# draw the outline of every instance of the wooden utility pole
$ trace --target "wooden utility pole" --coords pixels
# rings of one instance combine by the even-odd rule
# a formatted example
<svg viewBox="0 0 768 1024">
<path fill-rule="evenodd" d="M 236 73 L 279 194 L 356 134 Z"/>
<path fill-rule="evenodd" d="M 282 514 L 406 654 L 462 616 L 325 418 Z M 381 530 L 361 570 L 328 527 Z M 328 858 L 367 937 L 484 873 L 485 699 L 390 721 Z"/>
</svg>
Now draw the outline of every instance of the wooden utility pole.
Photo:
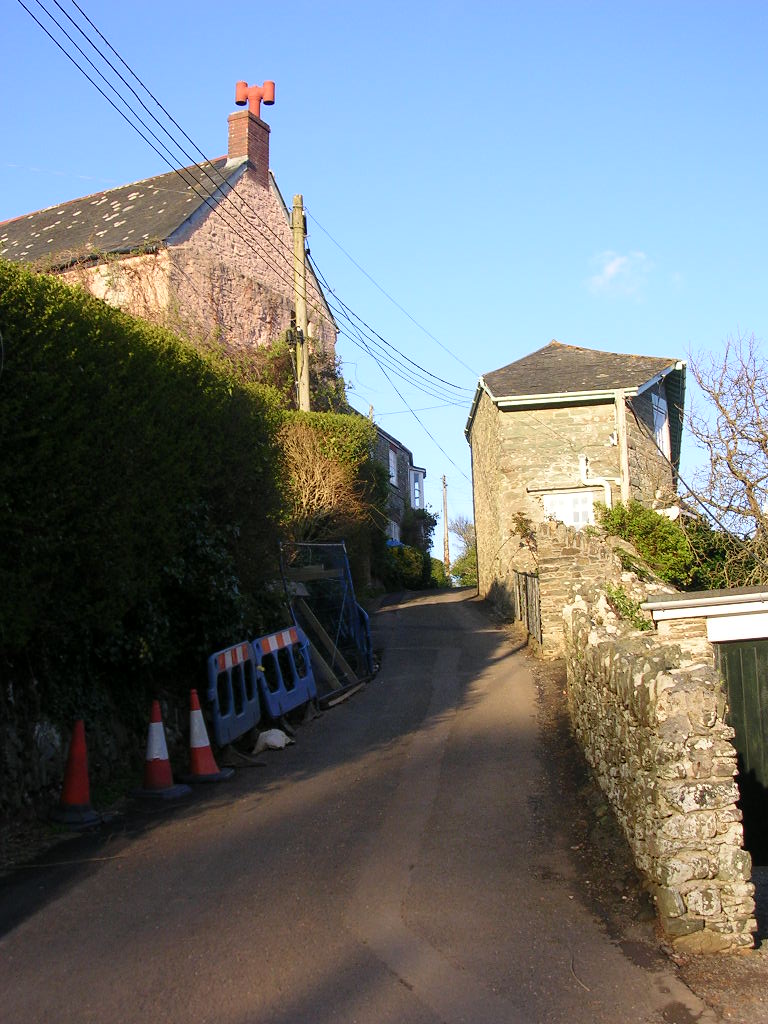
<svg viewBox="0 0 768 1024">
<path fill-rule="evenodd" d="M 296 362 L 298 382 L 299 410 L 310 411 L 309 364 L 309 346 L 306 297 L 306 251 L 305 244 L 306 230 L 302 194 L 293 197 L 292 225 L 294 248 L 294 283 L 297 337 L 296 352 Z"/>
<path fill-rule="evenodd" d="M 450 560 L 449 537 L 448 519 L 447 498 L 447 484 L 445 475 L 442 476 L 443 494 L 443 508 L 444 530 L 444 563 L 447 574 L 450 572 Z"/>
</svg>

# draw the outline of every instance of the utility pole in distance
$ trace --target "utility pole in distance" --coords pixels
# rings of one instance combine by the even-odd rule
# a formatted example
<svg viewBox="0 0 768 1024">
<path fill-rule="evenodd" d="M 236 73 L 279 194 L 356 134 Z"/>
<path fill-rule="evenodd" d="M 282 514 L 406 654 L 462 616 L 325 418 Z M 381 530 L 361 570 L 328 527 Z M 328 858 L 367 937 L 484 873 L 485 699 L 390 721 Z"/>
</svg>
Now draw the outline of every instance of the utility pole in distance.
<svg viewBox="0 0 768 1024">
<path fill-rule="evenodd" d="M 443 508 L 444 530 L 444 564 L 447 573 L 450 573 L 450 560 L 449 537 L 447 499 L 447 487 L 446 476 L 442 475 L 443 495 Z"/>
<path fill-rule="evenodd" d="M 297 337 L 296 352 L 296 361 L 299 391 L 299 410 L 310 411 L 309 365 L 309 353 L 306 296 L 306 251 L 305 247 L 306 227 L 303 205 L 303 196 L 299 194 L 293 197 L 292 225 L 294 248 L 294 283 Z"/>
</svg>

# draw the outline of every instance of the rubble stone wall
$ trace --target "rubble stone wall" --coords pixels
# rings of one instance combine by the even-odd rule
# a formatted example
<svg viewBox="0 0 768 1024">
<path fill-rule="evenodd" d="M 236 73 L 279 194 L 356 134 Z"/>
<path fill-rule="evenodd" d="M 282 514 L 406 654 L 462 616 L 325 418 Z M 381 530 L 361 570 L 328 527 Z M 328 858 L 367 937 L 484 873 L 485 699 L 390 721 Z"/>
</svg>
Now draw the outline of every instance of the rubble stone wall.
<svg viewBox="0 0 768 1024">
<path fill-rule="evenodd" d="M 634 631 L 625 635 L 619 625 L 597 622 L 602 616 L 580 596 L 563 609 L 569 709 L 575 734 L 626 835 L 638 868 L 655 900 L 659 921 L 670 943 L 687 952 L 736 951 L 753 945 L 752 933 L 756 928 L 750 854 L 744 850 L 738 787 L 734 779 L 737 769 L 732 728 L 725 723 L 725 694 L 711 658 L 686 652 L 681 645 Z"/>
<path fill-rule="evenodd" d="M 563 607 L 577 595 L 591 593 L 602 584 L 609 583 L 626 586 L 632 574 L 624 573 L 619 559 L 615 552 L 616 540 L 569 527 L 561 523 L 547 522 L 538 525 L 536 533 L 536 554 L 540 585 L 542 635 L 543 639 L 541 653 L 548 657 L 562 657 L 564 650 Z M 631 546 L 622 541 L 619 546 L 626 548 Z M 642 600 L 647 596 L 643 591 Z"/>
</svg>

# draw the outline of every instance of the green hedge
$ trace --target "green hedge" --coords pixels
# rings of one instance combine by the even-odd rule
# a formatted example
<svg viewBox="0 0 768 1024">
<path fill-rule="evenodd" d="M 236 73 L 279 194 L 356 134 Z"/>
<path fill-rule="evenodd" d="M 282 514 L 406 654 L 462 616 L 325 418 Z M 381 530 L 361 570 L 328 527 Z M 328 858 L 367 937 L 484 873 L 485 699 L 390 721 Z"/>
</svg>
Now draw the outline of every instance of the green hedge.
<svg viewBox="0 0 768 1024">
<path fill-rule="evenodd" d="M 269 623 L 272 599 L 264 595 L 262 582 L 274 561 L 281 508 L 279 451 L 275 439 L 280 413 L 254 386 L 244 386 L 170 333 L 132 318 L 53 278 L 32 275 L 14 265 L 0 261 L 0 328 L 4 348 L 0 383 L 0 658 L 18 687 L 41 690 L 40 700 L 62 718 L 78 712 L 77 704 L 99 704 L 97 689 L 108 690 L 108 704 L 143 701 L 153 692 L 188 687 L 205 654 Z"/>
<path fill-rule="evenodd" d="M 376 439 L 376 429 L 372 421 L 364 416 L 325 412 L 303 412 L 291 411 L 285 413 L 285 420 L 307 423 L 321 435 L 325 454 L 341 463 L 357 467 L 369 461 Z"/>
</svg>

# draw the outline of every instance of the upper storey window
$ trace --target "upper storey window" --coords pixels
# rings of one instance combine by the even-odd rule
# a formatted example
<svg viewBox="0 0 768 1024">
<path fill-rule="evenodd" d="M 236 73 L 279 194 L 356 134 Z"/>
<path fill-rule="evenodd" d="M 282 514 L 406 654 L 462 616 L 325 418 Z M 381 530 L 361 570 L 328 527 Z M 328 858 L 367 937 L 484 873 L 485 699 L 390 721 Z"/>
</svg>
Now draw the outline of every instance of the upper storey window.
<svg viewBox="0 0 768 1024">
<path fill-rule="evenodd" d="M 663 393 L 654 393 L 652 397 L 654 432 L 654 438 L 657 445 L 667 459 L 671 459 L 671 449 L 668 410 L 666 398 Z"/>
<path fill-rule="evenodd" d="M 392 447 L 389 448 L 389 480 L 393 485 L 397 486 L 397 455 L 396 450 Z"/>
</svg>

